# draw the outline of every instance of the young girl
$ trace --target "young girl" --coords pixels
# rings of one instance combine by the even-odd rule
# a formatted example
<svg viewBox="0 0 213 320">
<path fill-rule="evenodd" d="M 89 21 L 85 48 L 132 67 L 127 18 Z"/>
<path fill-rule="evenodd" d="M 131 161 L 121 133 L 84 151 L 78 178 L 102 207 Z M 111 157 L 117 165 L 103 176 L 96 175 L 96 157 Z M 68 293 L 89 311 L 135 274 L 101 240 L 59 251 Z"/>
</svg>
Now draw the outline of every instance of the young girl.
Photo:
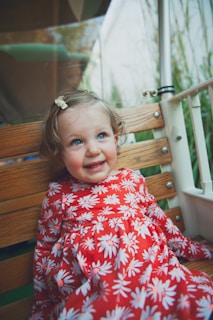
<svg viewBox="0 0 213 320">
<path fill-rule="evenodd" d="M 55 100 L 44 122 L 42 152 L 52 160 L 66 169 L 67 173 L 57 181 L 51 182 L 42 206 L 42 213 L 38 225 L 37 245 L 35 250 L 34 279 L 35 300 L 31 319 L 56 319 L 61 320 L 70 319 L 124 319 L 153 319 L 157 320 L 176 319 L 209 319 L 213 307 L 213 283 L 209 276 L 198 271 L 190 271 L 181 264 L 176 257 L 183 257 L 190 260 L 213 258 L 208 248 L 183 236 L 178 229 L 158 206 L 153 196 L 148 193 L 144 177 L 126 168 L 114 170 L 117 159 L 118 137 L 124 131 L 120 117 L 95 95 L 84 91 L 76 91 L 62 96 Z"/>
</svg>

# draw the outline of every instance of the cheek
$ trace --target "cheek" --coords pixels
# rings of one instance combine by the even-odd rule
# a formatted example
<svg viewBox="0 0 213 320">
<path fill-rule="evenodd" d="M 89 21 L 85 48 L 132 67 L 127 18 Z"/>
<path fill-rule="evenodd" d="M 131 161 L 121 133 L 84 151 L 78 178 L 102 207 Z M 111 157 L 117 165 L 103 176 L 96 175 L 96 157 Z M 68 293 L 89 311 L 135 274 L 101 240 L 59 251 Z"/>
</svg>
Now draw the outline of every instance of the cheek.
<svg viewBox="0 0 213 320">
<path fill-rule="evenodd" d="M 117 161 L 117 152 L 118 154 L 117 149 L 117 145 L 112 146 L 114 147 L 110 146 L 112 147 L 108 149 L 108 155 L 112 160 Z"/>
<path fill-rule="evenodd" d="M 64 159 L 65 166 L 73 168 L 78 166 L 81 162 L 81 158 L 79 154 L 77 154 L 69 152 L 64 152 L 63 157 L 63 161 Z"/>
</svg>

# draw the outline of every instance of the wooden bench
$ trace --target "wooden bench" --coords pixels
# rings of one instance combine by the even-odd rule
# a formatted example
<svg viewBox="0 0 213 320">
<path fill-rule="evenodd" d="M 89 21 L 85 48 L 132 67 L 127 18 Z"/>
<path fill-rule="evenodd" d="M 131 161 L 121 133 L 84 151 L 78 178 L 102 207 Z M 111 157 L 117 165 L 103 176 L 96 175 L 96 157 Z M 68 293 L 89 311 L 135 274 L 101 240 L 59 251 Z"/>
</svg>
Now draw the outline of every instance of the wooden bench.
<svg viewBox="0 0 213 320">
<path fill-rule="evenodd" d="M 40 206 L 51 177 L 51 173 L 46 160 L 38 158 L 30 160 L 26 156 L 38 155 L 41 133 L 41 121 L 16 125 L 8 125 L 0 128 L 0 159 L 1 163 L 0 172 L 0 199 L 1 203 L 0 210 L 0 295 L 0 320 L 22 320 L 27 319 L 30 313 L 33 300 L 32 277 L 32 270 L 33 254 L 38 218 L 40 214 Z M 161 113 L 160 105 L 156 104 L 141 106 L 130 108 L 118 109 L 126 123 L 129 132 L 138 135 L 143 131 L 143 139 L 149 138 L 146 140 L 122 146 L 117 167 L 127 167 L 137 170 L 141 170 L 145 176 L 149 174 L 146 179 L 149 190 L 158 200 L 171 199 L 176 196 L 175 185 L 172 172 L 160 172 L 160 167 L 171 163 L 172 158 L 166 137 L 153 139 L 152 130 L 160 130 L 165 126 Z M 180 208 L 176 206 L 165 211 L 179 228 L 184 232 L 184 225 Z M 213 276 L 213 261 L 199 261 L 185 264 L 192 268 L 198 268 Z M 146 168 L 155 167 L 156 172 L 156 165 L 159 173 L 149 175 L 151 170 Z M 4 164 L 5 159 L 12 164 Z"/>
</svg>

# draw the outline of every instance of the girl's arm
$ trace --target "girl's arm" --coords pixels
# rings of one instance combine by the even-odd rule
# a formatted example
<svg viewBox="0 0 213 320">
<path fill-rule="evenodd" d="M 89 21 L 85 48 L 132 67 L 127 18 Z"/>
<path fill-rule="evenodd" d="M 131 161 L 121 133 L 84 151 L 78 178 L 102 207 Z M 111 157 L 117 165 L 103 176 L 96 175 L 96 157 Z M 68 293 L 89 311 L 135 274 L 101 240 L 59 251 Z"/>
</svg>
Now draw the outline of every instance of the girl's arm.
<svg viewBox="0 0 213 320">
<path fill-rule="evenodd" d="M 164 233 L 167 239 L 169 247 L 172 249 L 176 256 L 184 258 L 191 261 L 195 260 L 204 259 L 212 259 L 213 255 L 209 249 L 205 244 L 199 243 L 192 240 L 188 237 L 184 236 L 179 229 L 166 214 L 159 206 L 156 202 L 156 200 L 153 196 L 149 194 L 147 189 L 144 177 L 142 177 L 142 185 L 139 190 L 143 190 L 143 196 L 145 199 L 146 210 L 145 215 L 149 217 L 152 221 L 160 227 Z"/>
<path fill-rule="evenodd" d="M 49 257 L 53 247 L 59 238 L 61 233 L 62 215 L 60 200 L 60 195 L 56 195 L 51 193 L 52 188 L 50 188 L 44 200 L 42 205 L 41 216 L 38 222 L 37 242 L 36 244 L 34 258 L 34 265 L 33 269 L 34 277 L 34 290 L 35 302 L 33 306 L 33 315 L 42 315 L 41 319 L 47 319 L 53 302 L 51 300 L 49 296 L 45 274 L 47 274 L 49 263 L 54 263 L 54 261 L 49 262 Z"/>
<path fill-rule="evenodd" d="M 195 260 L 204 259 L 212 259 L 212 254 L 206 245 L 192 240 L 188 237 L 184 236 L 179 229 L 165 213 L 158 205 L 155 201 L 149 206 L 148 206 L 146 214 L 150 217 L 150 219 L 160 227 L 164 233 L 167 239 L 169 247 L 171 248 L 177 257 L 181 257 L 191 261 Z"/>
</svg>

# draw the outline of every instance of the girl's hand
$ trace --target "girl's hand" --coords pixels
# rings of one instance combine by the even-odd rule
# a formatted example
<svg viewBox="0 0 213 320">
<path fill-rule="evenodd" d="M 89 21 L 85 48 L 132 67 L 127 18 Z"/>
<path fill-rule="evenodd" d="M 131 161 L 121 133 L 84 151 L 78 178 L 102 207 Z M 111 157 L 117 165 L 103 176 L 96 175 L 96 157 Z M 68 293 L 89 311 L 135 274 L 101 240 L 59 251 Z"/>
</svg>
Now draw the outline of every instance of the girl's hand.
<svg viewBox="0 0 213 320">
<path fill-rule="evenodd" d="M 204 240 L 199 241 L 199 243 L 205 245 L 211 253 L 212 257 L 210 258 L 213 259 L 213 244 L 206 240 L 207 239 L 202 239 Z"/>
</svg>

